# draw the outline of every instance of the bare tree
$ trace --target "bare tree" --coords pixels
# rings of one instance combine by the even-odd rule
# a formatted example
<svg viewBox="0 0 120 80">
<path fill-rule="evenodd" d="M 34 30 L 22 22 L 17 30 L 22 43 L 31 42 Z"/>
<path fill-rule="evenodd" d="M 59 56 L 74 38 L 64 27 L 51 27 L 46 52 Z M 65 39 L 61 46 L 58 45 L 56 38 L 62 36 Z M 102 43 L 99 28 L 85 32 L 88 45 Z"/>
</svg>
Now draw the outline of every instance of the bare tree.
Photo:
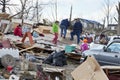
<svg viewBox="0 0 120 80">
<path fill-rule="evenodd" d="M 41 5 L 45 5 L 38 2 L 40 1 L 38 0 L 35 2 L 35 6 L 33 7 L 34 9 L 33 14 L 33 18 L 36 18 L 37 23 L 39 23 L 42 13 L 43 7 L 42 9 Z"/>
<path fill-rule="evenodd" d="M 24 19 L 23 18 L 26 5 L 26 4 L 28 0 L 20 0 L 21 4 L 21 14 L 20 19 L 22 19 L 22 24 L 23 26 Z"/>
<path fill-rule="evenodd" d="M 25 19 L 29 18 L 29 14 L 31 9 L 33 9 L 33 7 L 32 3 L 33 5 L 32 1 L 34 0 L 20 0 L 20 6 L 19 7 L 15 7 L 17 8 L 15 9 L 17 13 L 20 13 L 16 16 L 18 16 L 18 18 L 22 19 L 22 23 L 21 23 L 23 26 L 24 20 Z"/>
<path fill-rule="evenodd" d="M 118 14 L 118 24 L 117 31 L 117 35 L 120 35 L 120 3 L 119 1 L 118 6 L 116 6 L 116 7 Z"/>
<path fill-rule="evenodd" d="M 16 4 L 9 4 L 11 0 L 0 0 L 0 4 L 2 7 L 2 12 L 6 13 L 6 8 L 11 9 L 7 6 L 16 6 Z"/>
<path fill-rule="evenodd" d="M 31 6 L 26 9 L 25 10 L 25 19 L 29 19 L 31 12 L 33 8 L 33 6 Z"/>
<path fill-rule="evenodd" d="M 24 19 L 35 20 L 36 22 L 39 23 L 41 19 L 41 16 L 42 16 L 42 10 L 43 10 L 44 6 L 49 5 L 49 2 L 48 3 L 41 3 L 41 1 L 40 0 L 20 0 L 21 6 L 20 7 L 15 7 L 16 8 L 15 10 L 16 10 L 17 13 L 19 13 L 19 15 L 17 15 L 18 18 L 22 19 L 22 25 L 24 21 Z M 20 12 L 20 13 L 19 12 Z"/>
<path fill-rule="evenodd" d="M 112 7 L 109 5 L 111 5 L 110 0 L 103 0 L 105 1 L 104 6 L 104 10 L 106 18 L 106 21 L 105 21 L 107 25 L 107 28 L 110 23 L 110 14 Z"/>
<path fill-rule="evenodd" d="M 45 3 L 41 3 L 40 0 L 36 0 L 34 6 L 33 4 L 33 9 L 32 13 L 33 11 L 31 19 L 34 19 L 38 24 L 40 22 L 42 14 L 43 14 L 42 9 L 43 11 L 44 7 L 50 4 L 50 2 Z"/>
<path fill-rule="evenodd" d="M 55 2 L 55 10 L 56 20 L 57 22 L 57 17 L 58 13 L 57 15 L 58 11 L 57 13 L 58 5 L 58 4 L 57 0 Z"/>
</svg>

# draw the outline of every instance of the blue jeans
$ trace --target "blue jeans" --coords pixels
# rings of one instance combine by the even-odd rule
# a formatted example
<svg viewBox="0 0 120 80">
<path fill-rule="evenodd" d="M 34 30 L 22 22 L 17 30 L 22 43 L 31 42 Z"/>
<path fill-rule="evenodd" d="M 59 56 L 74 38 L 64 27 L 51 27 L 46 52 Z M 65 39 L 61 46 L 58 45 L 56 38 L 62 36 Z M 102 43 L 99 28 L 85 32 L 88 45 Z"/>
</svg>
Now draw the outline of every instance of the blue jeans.
<svg viewBox="0 0 120 80">
<path fill-rule="evenodd" d="M 61 30 L 61 38 L 62 36 L 66 37 L 67 30 L 66 26 L 62 25 L 60 26 Z"/>
<path fill-rule="evenodd" d="M 79 44 L 80 40 L 80 31 L 74 31 L 70 33 L 71 35 L 71 39 L 69 40 L 74 40 L 74 35 L 78 36 L 77 37 L 77 44 Z"/>
</svg>

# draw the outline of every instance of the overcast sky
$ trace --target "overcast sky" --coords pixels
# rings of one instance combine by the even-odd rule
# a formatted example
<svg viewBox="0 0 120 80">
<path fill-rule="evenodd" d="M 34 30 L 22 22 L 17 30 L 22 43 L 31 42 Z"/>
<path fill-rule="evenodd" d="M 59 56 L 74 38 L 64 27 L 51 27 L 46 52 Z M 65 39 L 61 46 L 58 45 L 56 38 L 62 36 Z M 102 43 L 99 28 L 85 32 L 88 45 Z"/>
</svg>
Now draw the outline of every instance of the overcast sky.
<svg viewBox="0 0 120 80">
<path fill-rule="evenodd" d="M 105 16 L 105 9 L 104 11 L 105 6 L 104 5 L 106 0 L 57 0 L 57 8 L 58 6 L 57 10 L 58 16 L 57 15 L 58 19 L 59 20 L 60 20 L 64 18 L 69 18 L 70 13 L 70 9 L 71 5 L 73 6 L 73 10 L 72 19 L 76 18 L 78 17 L 87 19 L 94 20 L 101 22 L 102 20 Z M 54 20 L 55 14 L 55 8 L 53 8 L 53 5 L 46 5 L 48 6 L 44 6 L 43 13 L 42 19 L 43 18 L 47 18 L 53 20 Z M 116 13 L 115 5 L 117 5 L 118 1 L 120 1 L 120 0 L 114 0 L 110 0 L 111 12 L 112 15 L 117 16 L 117 11 Z M 42 3 L 46 3 L 50 1 L 51 0 L 38 0 L 42 2 Z M 18 3 L 18 0 L 12 0 L 12 2 L 17 3 Z M 56 0 L 52 0 L 53 4 L 55 1 Z M 54 18 L 53 16 L 54 14 Z"/>
</svg>

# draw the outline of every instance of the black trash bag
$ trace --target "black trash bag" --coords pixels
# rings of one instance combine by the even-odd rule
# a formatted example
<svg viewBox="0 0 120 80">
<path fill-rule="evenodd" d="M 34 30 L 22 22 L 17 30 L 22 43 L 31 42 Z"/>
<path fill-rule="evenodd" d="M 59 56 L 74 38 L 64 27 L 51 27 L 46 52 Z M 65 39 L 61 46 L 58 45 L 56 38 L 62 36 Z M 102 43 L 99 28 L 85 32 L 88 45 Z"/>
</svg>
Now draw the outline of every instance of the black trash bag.
<svg viewBox="0 0 120 80">
<path fill-rule="evenodd" d="M 55 66 L 64 66 L 62 59 L 62 57 L 57 57 L 59 58 L 53 58 L 53 62 L 52 65 Z"/>
<path fill-rule="evenodd" d="M 48 64 L 52 64 L 53 62 L 53 56 L 55 52 L 56 54 L 56 51 L 55 51 L 49 55 L 50 56 L 46 58 L 43 62 L 43 63 Z"/>
<path fill-rule="evenodd" d="M 53 58 L 53 62 L 52 65 L 57 66 L 61 66 L 61 67 L 65 65 L 67 65 L 67 61 L 66 60 L 68 59 L 61 57 L 57 57 L 59 58 Z"/>
<path fill-rule="evenodd" d="M 66 57 L 64 53 L 65 53 L 65 50 L 59 52 L 55 51 L 49 56 L 49 57 L 44 60 L 44 63 L 49 64 L 55 66 L 62 66 L 67 65 L 67 61 Z"/>
<path fill-rule="evenodd" d="M 66 65 L 67 65 L 67 57 L 65 55 L 63 59 L 63 64 Z"/>
<path fill-rule="evenodd" d="M 61 67 L 65 65 L 67 65 L 67 61 L 66 57 L 64 53 L 65 53 L 65 51 L 61 51 L 59 52 L 54 54 L 53 57 L 53 61 L 52 65 L 57 66 L 61 66 Z"/>
<path fill-rule="evenodd" d="M 64 57 L 65 55 L 64 56 L 65 51 L 64 50 L 59 52 L 54 53 L 53 58 Z"/>
</svg>

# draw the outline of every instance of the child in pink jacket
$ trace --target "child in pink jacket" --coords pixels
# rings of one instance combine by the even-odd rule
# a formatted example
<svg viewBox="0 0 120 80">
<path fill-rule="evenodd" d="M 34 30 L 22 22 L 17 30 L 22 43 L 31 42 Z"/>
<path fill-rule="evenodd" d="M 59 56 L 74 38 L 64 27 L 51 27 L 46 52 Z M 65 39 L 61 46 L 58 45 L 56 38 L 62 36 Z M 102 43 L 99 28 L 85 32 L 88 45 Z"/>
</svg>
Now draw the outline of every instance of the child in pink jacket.
<svg viewBox="0 0 120 80">
<path fill-rule="evenodd" d="M 86 39 L 84 39 L 82 45 L 81 43 L 80 49 L 82 52 L 89 49 L 88 42 L 87 44 L 88 40 Z"/>
</svg>

